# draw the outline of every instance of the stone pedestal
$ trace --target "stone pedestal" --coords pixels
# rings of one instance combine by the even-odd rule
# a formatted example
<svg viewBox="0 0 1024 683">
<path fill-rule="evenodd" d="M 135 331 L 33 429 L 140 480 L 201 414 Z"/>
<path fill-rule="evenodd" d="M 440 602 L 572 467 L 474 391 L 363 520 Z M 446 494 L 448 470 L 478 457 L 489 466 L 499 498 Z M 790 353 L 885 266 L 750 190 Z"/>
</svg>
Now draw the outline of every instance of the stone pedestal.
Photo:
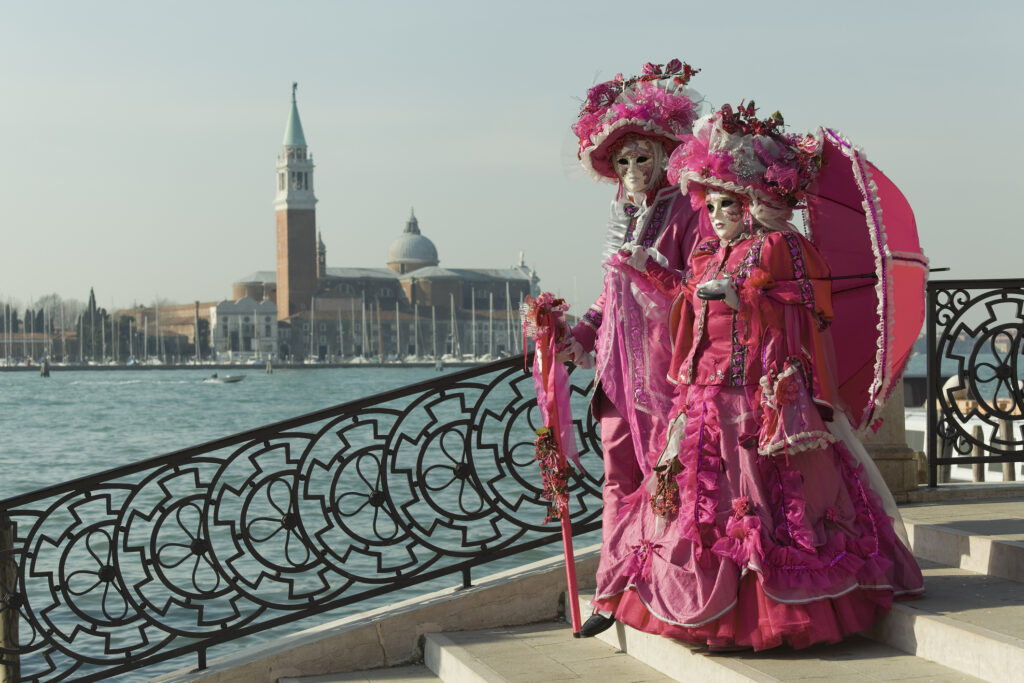
<svg viewBox="0 0 1024 683">
<path fill-rule="evenodd" d="M 891 394 L 889 399 L 881 414 L 884 421 L 878 431 L 873 433 L 869 427 L 861 438 L 863 444 L 879 469 L 886 483 L 897 502 L 905 502 L 908 498 L 907 494 L 917 489 L 917 465 L 914 451 L 907 445 L 905 433 L 904 390 L 902 379 Z"/>
</svg>

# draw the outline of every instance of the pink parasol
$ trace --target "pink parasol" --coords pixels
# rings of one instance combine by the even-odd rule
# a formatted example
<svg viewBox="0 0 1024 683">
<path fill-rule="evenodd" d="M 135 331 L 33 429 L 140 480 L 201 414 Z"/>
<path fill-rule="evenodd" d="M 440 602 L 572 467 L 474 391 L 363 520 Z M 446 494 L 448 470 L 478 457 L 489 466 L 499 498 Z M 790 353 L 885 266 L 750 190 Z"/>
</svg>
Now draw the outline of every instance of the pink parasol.
<svg viewBox="0 0 1024 683">
<path fill-rule="evenodd" d="M 831 328 L 836 354 L 838 392 L 854 428 L 878 427 L 877 415 L 902 373 L 924 321 L 928 261 L 921 251 L 914 215 L 906 199 L 894 183 L 866 159 L 864 153 L 832 129 L 822 129 L 822 169 L 806 195 L 808 235 L 829 264 L 832 274 L 834 319 Z"/>
</svg>

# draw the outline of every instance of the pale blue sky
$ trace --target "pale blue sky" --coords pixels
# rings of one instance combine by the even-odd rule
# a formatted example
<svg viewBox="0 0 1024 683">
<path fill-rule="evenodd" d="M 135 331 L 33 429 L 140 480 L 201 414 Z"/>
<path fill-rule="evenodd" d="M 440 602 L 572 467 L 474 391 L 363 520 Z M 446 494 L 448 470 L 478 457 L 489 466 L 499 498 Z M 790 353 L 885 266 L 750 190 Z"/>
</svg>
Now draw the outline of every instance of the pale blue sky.
<svg viewBox="0 0 1024 683">
<path fill-rule="evenodd" d="M 227 298 L 232 281 L 255 270 L 274 269 L 274 169 L 288 112 L 291 81 L 299 81 L 299 110 L 315 163 L 318 218 L 331 266 L 383 266 L 385 252 L 414 205 L 423 233 L 436 243 L 443 267 L 505 267 L 517 261 L 520 250 L 538 270 L 544 287 L 586 307 L 599 291 L 601 246 L 612 186 L 592 183 L 576 167 L 570 127 L 587 86 L 676 56 L 704 70 L 691 83 L 714 105 L 753 97 L 767 114 L 780 108 L 794 132 L 826 125 L 840 129 L 901 187 L 915 209 L 925 249 L 935 266 L 950 266 L 954 277 L 1016 277 L 1024 243 L 1016 199 L 1023 196 L 1020 71 L 1024 12 L 1012 2 L 732 2 L 724 13 L 714 3 L 510 2 L 78 2 L 4 3 L 0 34 L 0 128 L 3 132 L 0 298 L 26 303 L 48 293 L 84 300 L 93 285 L 101 305 Z"/>
</svg>

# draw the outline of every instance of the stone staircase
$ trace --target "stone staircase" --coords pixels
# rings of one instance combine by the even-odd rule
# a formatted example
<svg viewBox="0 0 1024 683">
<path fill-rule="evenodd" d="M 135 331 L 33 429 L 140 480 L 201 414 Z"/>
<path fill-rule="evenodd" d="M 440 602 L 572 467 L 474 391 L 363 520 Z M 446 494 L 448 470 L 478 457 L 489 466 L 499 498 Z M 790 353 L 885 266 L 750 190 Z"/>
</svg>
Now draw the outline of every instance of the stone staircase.
<svg viewBox="0 0 1024 683">
<path fill-rule="evenodd" d="M 798 651 L 781 648 L 764 652 L 715 653 L 617 625 L 594 639 L 574 639 L 564 621 L 523 626 L 425 634 L 422 664 L 349 673 L 278 679 L 279 683 L 334 683 L 344 681 L 630 681 L 871 681 L 875 680 L 954 681 L 1024 681 L 1024 489 L 1014 495 L 1001 500 L 965 500 L 912 504 L 901 508 L 913 549 L 925 573 L 927 594 L 920 600 L 896 603 L 888 616 L 867 633 L 832 646 L 818 646 Z"/>
</svg>

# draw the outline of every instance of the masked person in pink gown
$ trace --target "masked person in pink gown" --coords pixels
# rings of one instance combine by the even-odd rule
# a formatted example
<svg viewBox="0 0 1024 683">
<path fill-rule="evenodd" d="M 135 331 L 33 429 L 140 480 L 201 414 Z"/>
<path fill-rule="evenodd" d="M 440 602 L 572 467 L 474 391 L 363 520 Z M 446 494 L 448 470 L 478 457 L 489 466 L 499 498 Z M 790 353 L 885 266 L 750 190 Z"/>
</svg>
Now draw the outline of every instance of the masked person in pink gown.
<svg viewBox="0 0 1024 683">
<path fill-rule="evenodd" d="M 819 166 L 815 139 L 783 135 L 781 115 L 758 121 L 752 104 L 734 111 L 728 105 L 699 121 L 670 159 L 669 174 L 711 222 L 715 235 L 697 245 L 684 276 L 629 248 L 610 260 L 644 273 L 649 300 L 671 308 L 670 326 L 673 342 L 668 378 L 676 387 L 668 433 L 653 473 L 623 503 L 613 529 L 606 528 L 594 605 L 637 629 L 717 648 L 768 648 L 787 643 L 795 647 L 834 641 L 865 629 L 888 610 L 894 597 L 912 597 L 923 591 L 922 575 L 864 469 L 874 467 L 856 439 L 831 423 L 837 407 L 828 371 L 830 343 L 825 332 L 832 317 L 830 271 L 818 251 L 787 222 Z"/>
<path fill-rule="evenodd" d="M 612 204 L 603 257 L 612 257 L 624 246 L 650 253 L 665 269 L 681 273 L 700 233 L 699 216 L 675 186 L 666 180 L 667 158 L 697 117 L 699 96 L 687 87 L 695 70 L 675 59 L 664 65 L 646 64 L 641 75 L 627 80 L 620 75 L 589 90 L 574 129 L 579 141 L 579 158 L 585 170 L 597 180 L 617 183 L 619 189 Z M 608 529 L 617 517 L 621 499 L 634 491 L 652 468 L 646 458 L 655 444 L 663 440 L 673 387 L 664 379 L 670 354 L 663 310 L 653 317 L 630 292 L 635 271 L 606 263 L 602 294 L 565 339 L 559 359 L 590 367 L 596 351 L 596 391 L 592 408 L 600 422 L 605 480 L 603 494 L 603 526 Z M 615 621 L 608 615 L 594 615 L 583 625 L 582 636 L 593 636 Z"/>
</svg>

